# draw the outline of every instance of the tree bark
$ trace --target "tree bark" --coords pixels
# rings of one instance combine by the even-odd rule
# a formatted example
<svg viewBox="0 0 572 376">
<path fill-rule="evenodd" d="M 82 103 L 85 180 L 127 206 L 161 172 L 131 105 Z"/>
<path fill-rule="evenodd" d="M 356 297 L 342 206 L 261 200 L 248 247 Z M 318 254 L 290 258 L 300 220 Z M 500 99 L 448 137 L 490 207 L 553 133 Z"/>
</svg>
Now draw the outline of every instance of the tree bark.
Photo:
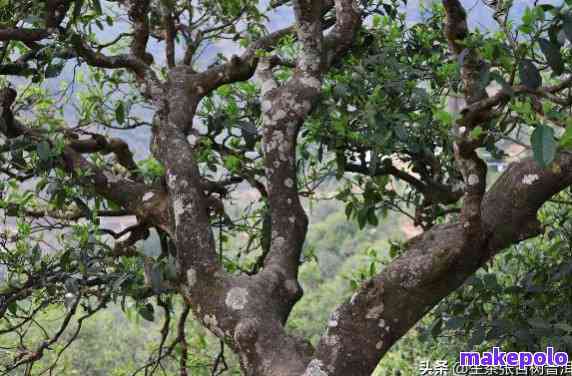
<svg viewBox="0 0 572 376">
<path fill-rule="evenodd" d="M 354 375 L 369 375 L 392 345 L 408 331 L 435 305 L 458 287 L 496 254 L 510 245 L 539 234 L 541 230 L 536 215 L 539 208 L 551 197 L 572 184 L 572 153 L 560 153 L 551 169 L 543 169 L 532 159 L 513 163 L 487 192 L 482 202 L 482 213 L 483 229 L 480 242 L 467 244 L 463 222 L 436 226 L 408 242 L 405 253 L 390 264 L 377 276 L 364 284 L 352 298 L 336 309 L 329 321 L 329 327 L 321 340 L 308 369 L 320 370 L 329 376 Z"/>
</svg>

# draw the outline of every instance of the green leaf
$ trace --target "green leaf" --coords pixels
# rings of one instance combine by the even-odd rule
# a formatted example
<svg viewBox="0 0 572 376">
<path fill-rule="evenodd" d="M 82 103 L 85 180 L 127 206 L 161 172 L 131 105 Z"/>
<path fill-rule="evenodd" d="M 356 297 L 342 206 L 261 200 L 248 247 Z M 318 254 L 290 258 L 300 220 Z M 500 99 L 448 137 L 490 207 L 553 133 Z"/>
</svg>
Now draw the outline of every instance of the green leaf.
<svg viewBox="0 0 572 376">
<path fill-rule="evenodd" d="M 177 276 L 177 266 L 175 258 L 171 256 L 170 255 L 166 261 L 165 260 L 164 268 L 165 278 L 168 280 L 176 280 Z"/>
<path fill-rule="evenodd" d="M 123 101 L 120 101 L 117 105 L 115 110 L 115 114 L 116 120 L 119 124 L 123 125 L 125 121 L 125 107 Z"/>
<path fill-rule="evenodd" d="M 240 167 L 241 163 L 241 159 L 233 155 L 230 155 L 224 158 L 224 164 L 227 169 L 232 172 L 236 172 Z"/>
<path fill-rule="evenodd" d="M 363 229 L 365 226 L 367 224 L 369 211 L 367 209 L 363 209 L 358 212 L 357 217 L 358 225 L 360 229 Z"/>
<path fill-rule="evenodd" d="M 461 329 L 465 324 L 465 318 L 461 317 L 453 317 L 445 322 L 445 327 L 449 330 L 454 330 Z"/>
<path fill-rule="evenodd" d="M 542 78 L 538 70 L 532 61 L 526 59 L 519 62 L 519 77 L 523 85 L 530 89 L 535 90 L 539 88 L 542 84 Z"/>
<path fill-rule="evenodd" d="M 545 56 L 548 64 L 552 69 L 556 75 L 561 75 L 564 70 L 564 65 L 559 45 L 551 42 L 546 39 L 542 38 L 538 41 L 542 52 Z"/>
<path fill-rule="evenodd" d="M 19 308 L 17 302 L 13 302 L 9 304 L 7 308 L 9 312 L 13 315 L 16 315 Z"/>
<path fill-rule="evenodd" d="M 567 126 L 565 130 L 565 131 L 560 139 L 559 144 L 562 147 L 566 149 L 571 149 L 572 147 L 572 122 L 570 122 Z"/>
<path fill-rule="evenodd" d="M 35 191 L 37 195 L 47 187 L 49 182 L 46 178 L 43 178 L 39 180 L 35 187 Z"/>
<path fill-rule="evenodd" d="M 496 290 L 500 289 L 500 286 L 498 282 L 496 274 L 490 273 L 485 275 L 484 274 L 483 281 L 489 290 Z"/>
<path fill-rule="evenodd" d="M 343 83 L 342 83 L 335 85 L 332 91 L 332 95 L 337 99 L 343 98 L 351 94 L 351 88 L 347 85 Z"/>
<path fill-rule="evenodd" d="M 84 0 L 75 0 L 74 5 L 74 9 L 72 18 L 71 22 L 74 24 L 76 23 L 79 18 L 80 18 L 82 9 L 84 2 Z"/>
<path fill-rule="evenodd" d="M 347 219 L 350 219 L 354 208 L 354 204 L 351 202 L 349 202 L 346 206 L 345 210 L 345 214 Z"/>
<path fill-rule="evenodd" d="M 474 140 L 477 140 L 481 136 L 483 132 L 483 128 L 480 126 L 476 126 L 470 133 L 470 138 Z"/>
<path fill-rule="evenodd" d="M 154 309 L 152 304 L 148 303 L 147 304 L 139 306 L 137 312 L 138 310 L 139 315 L 148 321 L 154 321 Z"/>
<path fill-rule="evenodd" d="M 430 328 L 430 332 L 433 338 L 434 338 L 438 337 L 441 332 L 442 332 L 443 322 L 441 318 L 437 318 L 431 325 Z"/>
<path fill-rule="evenodd" d="M 371 262 L 369 268 L 369 275 L 372 277 L 376 275 L 376 266 L 375 262 Z"/>
<path fill-rule="evenodd" d="M 371 225 L 375 227 L 378 226 L 379 222 L 378 218 L 376 214 L 375 209 L 373 206 L 372 208 L 368 209 L 367 222 Z"/>
<path fill-rule="evenodd" d="M 554 131 L 551 127 L 544 125 L 538 125 L 533 132 L 531 136 L 531 142 L 533 150 L 535 160 L 539 163 L 540 166 L 545 167 L 550 164 L 553 160 L 555 156 L 556 150 L 556 144 L 554 138 Z"/>
<path fill-rule="evenodd" d="M 101 15 L 103 13 L 102 8 L 100 1 L 101 0 L 92 0 L 93 7 L 97 15 Z"/>
<path fill-rule="evenodd" d="M 527 320 L 527 323 L 531 326 L 535 328 L 548 329 L 552 328 L 552 326 L 550 323 L 546 322 L 546 320 L 542 318 L 531 318 Z"/>
<path fill-rule="evenodd" d="M 563 30 L 568 40 L 572 42 L 572 18 L 570 15 L 566 15 L 568 16 L 564 17 L 563 26 Z"/>
<path fill-rule="evenodd" d="M 151 286 L 153 291 L 158 294 L 162 291 L 163 282 L 163 278 L 161 270 L 159 266 L 159 264 L 153 264 L 153 265 L 150 271 L 150 278 Z"/>
<path fill-rule="evenodd" d="M 538 7 L 543 11 L 545 12 L 550 11 L 555 9 L 555 6 L 547 4 L 538 5 L 540 6 Z"/>
<path fill-rule="evenodd" d="M 454 124 L 455 120 L 455 116 L 448 111 L 446 111 L 441 109 L 438 109 L 434 110 L 433 114 L 438 121 L 446 125 L 450 126 Z"/>
<path fill-rule="evenodd" d="M 553 25 L 549 27 L 548 32 L 549 39 L 551 43 L 556 44 L 559 46 L 561 45 L 559 38 L 560 28 L 555 24 L 553 24 Z"/>
<path fill-rule="evenodd" d="M 488 64 L 483 64 L 483 65 L 480 70 L 479 75 L 480 75 L 479 79 L 481 86 L 481 87 L 486 88 L 489 84 L 491 80 L 491 76 L 490 65 Z"/>
<path fill-rule="evenodd" d="M 51 156 L 49 143 L 46 141 L 41 141 L 36 147 L 39 158 L 43 161 L 47 161 L 49 160 Z"/>
<path fill-rule="evenodd" d="M 63 69 L 65 65 L 66 64 L 60 63 L 55 63 L 47 66 L 45 71 L 44 74 L 46 78 L 53 78 L 59 76 Z"/>
</svg>

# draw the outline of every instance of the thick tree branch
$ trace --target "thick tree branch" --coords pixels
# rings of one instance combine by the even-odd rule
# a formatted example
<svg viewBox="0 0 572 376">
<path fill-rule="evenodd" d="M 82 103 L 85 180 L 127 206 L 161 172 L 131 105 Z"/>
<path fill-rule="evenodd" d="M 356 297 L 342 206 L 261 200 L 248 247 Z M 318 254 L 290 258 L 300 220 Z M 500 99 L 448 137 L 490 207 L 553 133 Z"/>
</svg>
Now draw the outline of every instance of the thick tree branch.
<svg viewBox="0 0 572 376">
<path fill-rule="evenodd" d="M 321 90 L 321 80 L 324 67 L 321 18 L 322 8 L 319 2 L 311 1 L 294 2 L 295 13 L 298 26 L 297 33 L 303 47 L 294 75 L 291 80 L 281 87 L 277 87 L 271 75 L 272 64 L 270 60 L 259 68 L 259 78 L 262 88 L 262 105 L 264 132 L 263 140 L 266 172 L 268 183 L 268 193 L 272 222 L 272 242 L 271 249 L 265 261 L 265 268 L 283 273 L 289 278 L 296 278 L 300 253 L 306 230 L 307 220 L 299 201 L 296 175 L 296 141 L 298 132 L 306 117 L 313 109 Z M 339 49 L 337 53 L 346 53 L 359 26 L 361 18 L 352 1 L 340 0 L 336 3 L 336 30 L 344 30 L 350 33 L 338 37 L 345 39 L 338 42 L 348 48 Z"/>
<path fill-rule="evenodd" d="M 267 180 L 268 198 L 271 216 L 272 240 L 270 251 L 264 263 L 264 267 L 285 273 L 287 278 L 296 278 L 301 248 L 306 235 L 307 219 L 299 200 L 297 184 L 296 161 L 296 144 L 298 132 L 307 114 L 312 110 L 321 89 L 321 72 L 322 58 L 321 1 L 295 1 L 294 8 L 296 17 L 298 38 L 303 45 L 295 73 L 291 80 L 279 88 L 272 75 L 273 63 L 270 59 L 259 64 L 257 76 L 261 86 L 264 161 Z"/>
<path fill-rule="evenodd" d="M 99 52 L 93 51 L 77 33 L 71 37 L 72 45 L 78 56 L 82 58 L 91 66 L 110 69 L 118 69 L 122 68 L 127 69 L 135 73 L 140 78 L 146 78 L 150 69 L 147 63 L 133 55 L 123 54 L 111 56 L 107 56 Z"/>
<path fill-rule="evenodd" d="M 379 166 L 372 172 L 369 167 L 356 164 L 345 164 L 345 171 L 368 175 L 380 176 L 389 175 L 393 176 L 406 182 L 419 192 L 424 195 L 426 202 L 432 204 L 443 204 L 447 205 L 456 203 L 463 195 L 462 190 L 458 190 L 454 187 L 439 183 L 435 181 L 425 179 L 421 180 L 410 174 L 397 168 L 392 164 L 390 159 L 387 159 L 382 166 Z"/>
<path fill-rule="evenodd" d="M 92 139 L 86 140 L 74 140 L 70 141 L 69 146 L 77 152 L 80 153 L 100 153 L 105 154 L 114 153 L 118 163 L 128 171 L 133 180 L 138 181 L 142 181 L 142 177 L 139 172 L 138 166 L 135 162 L 133 155 L 126 142 L 118 138 L 107 139 L 106 137 L 99 135 L 94 135 Z"/>
<path fill-rule="evenodd" d="M 541 205 L 554 195 L 572 184 L 572 154 L 562 152 L 557 158 L 553 169 L 541 169 L 532 158 L 512 164 L 485 195 L 482 206 L 482 217 L 484 232 L 484 242 L 476 245 L 464 236 L 463 222 L 436 226 L 431 230 L 409 241 L 406 246 L 407 251 L 387 266 L 378 276 L 363 284 L 350 300 L 341 305 L 332 315 L 327 332 L 320 341 L 315 358 L 308 369 L 320 369 L 332 376 L 343 375 L 370 375 L 384 353 L 437 303 L 457 288 L 471 275 L 499 252 L 508 246 L 537 235 L 539 230 L 536 214 Z"/>
<path fill-rule="evenodd" d="M 146 49 L 149 37 L 149 31 L 148 16 L 150 0 L 130 0 L 129 3 L 130 7 L 128 13 L 130 19 L 133 23 L 133 42 L 131 46 L 131 54 L 141 60 L 145 60 L 146 56 Z"/>
<path fill-rule="evenodd" d="M 463 176 L 465 184 L 465 195 L 461 215 L 463 219 L 466 236 L 478 242 L 481 231 L 481 203 L 486 187 L 486 180 L 487 166 L 477 154 L 476 149 L 481 144 L 471 139 L 471 131 L 485 121 L 489 116 L 489 112 L 478 113 L 476 117 L 470 117 L 473 113 L 464 112 L 463 116 L 457 123 L 457 139 L 454 145 L 454 153 L 458 168 Z M 466 39 L 469 35 L 466 12 L 459 0 L 443 0 L 446 16 L 445 33 L 451 51 L 461 62 L 461 78 L 463 82 L 465 100 L 469 106 L 488 98 L 485 88 L 481 83 L 480 76 L 483 63 L 474 48 L 467 48 L 464 44 Z"/>
<path fill-rule="evenodd" d="M 0 41 L 11 41 L 34 42 L 42 40 L 48 38 L 50 34 L 47 29 L 34 29 L 12 28 L 7 28 L 5 29 L 0 29 Z"/>
</svg>

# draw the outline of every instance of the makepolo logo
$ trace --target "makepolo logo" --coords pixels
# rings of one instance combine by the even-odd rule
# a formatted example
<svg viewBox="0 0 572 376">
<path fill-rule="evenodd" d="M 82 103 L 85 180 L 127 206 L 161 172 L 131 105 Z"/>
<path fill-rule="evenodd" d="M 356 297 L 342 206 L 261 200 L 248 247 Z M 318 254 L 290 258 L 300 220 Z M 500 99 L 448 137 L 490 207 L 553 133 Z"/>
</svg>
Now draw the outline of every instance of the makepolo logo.
<svg viewBox="0 0 572 376">
<path fill-rule="evenodd" d="M 523 368 L 533 366 L 550 366 L 563 367 L 567 365 L 568 361 L 568 354 L 564 352 L 555 352 L 553 347 L 547 347 L 545 352 L 502 352 L 499 347 L 493 347 L 491 352 L 483 352 L 482 354 L 477 352 L 460 352 L 459 357 L 460 366 L 506 366 Z"/>
</svg>

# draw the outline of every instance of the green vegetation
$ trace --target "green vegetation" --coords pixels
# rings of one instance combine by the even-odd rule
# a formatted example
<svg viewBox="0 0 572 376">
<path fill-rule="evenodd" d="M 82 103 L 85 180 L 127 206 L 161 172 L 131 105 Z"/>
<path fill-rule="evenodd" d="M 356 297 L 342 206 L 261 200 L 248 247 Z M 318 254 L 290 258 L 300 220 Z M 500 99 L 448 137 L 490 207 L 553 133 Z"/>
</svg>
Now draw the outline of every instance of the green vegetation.
<svg viewBox="0 0 572 376">
<path fill-rule="evenodd" d="M 572 352 L 572 317 L 570 307 L 572 268 L 570 261 L 572 249 L 572 207 L 561 203 L 572 204 L 572 194 L 564 193 L 543 209 L 540 218 L 546 226 L 545 235 L 525 242 L 508 250 L 494 262 L 471 278 L 464 287 L 444 301 L 422 322 L 396 345 L 381 362 L 374 376 L 415 375 L 420 361 L 444 359 L 453 364 L 459 351 L 483 351 L 497 344 L 506 350 L 519 351 L 551 345 L 562 351 Z M 306 259 L 299 275 L 306 293 L 294 310 L 289 321 L 289 331 L 306 337 L 316 344 L 328 322 L 328 316 L 341 300 L 349 298 L 353 291 L 353 281 L 360 281 L 372 275 L 391 258 L 387 251 L 403 237 L 401 225 L 396 216 L 390 216 L 376 227 L 368 226 L 362 230 L 345 220 L 343 208 L 331 201 L 313 203 L 311 231 L 306 247 Z M 161 307 L 154 304 L 155 317 L 151 323 L 140 316 L 132 302 L 123 309 L 120 303 L 110 303 L 111 309 L 99 312 L 84 323 L 77 340 L 66 349 L 54 370 L 57 375 L 102 375 L 123 376 L 130 375 L 143 365 L 160 344 L 160 333 L 165 317 Z M 215 360 L 220 351 L 219 340 L 191 319 L 186 325 L 192 375 L 210 375 Z M 63 310 L 52 307 L 36 319 L 38 323 L 29 326 L 36 340 L 41 342 L 43 329 L 51 333 L 56 330 Z M 34 368 L 39 370 L 51 366 L 63 346 L 57 345 Z M 240 374 L 236 359 L 228 349 L 224 354 L 230 369 L 224 375 Z M 178 375 L 176 360 L 167 360 L 164 364 L 166 375 Z M 1 336 L 0 347 L 16 343 L 14 335 Z M 63 341 L 73 334 L 75 327 L 70 327 Z M 174 304 L 174 310 L 180 312 L 181 304 Z"/>
</svg>

